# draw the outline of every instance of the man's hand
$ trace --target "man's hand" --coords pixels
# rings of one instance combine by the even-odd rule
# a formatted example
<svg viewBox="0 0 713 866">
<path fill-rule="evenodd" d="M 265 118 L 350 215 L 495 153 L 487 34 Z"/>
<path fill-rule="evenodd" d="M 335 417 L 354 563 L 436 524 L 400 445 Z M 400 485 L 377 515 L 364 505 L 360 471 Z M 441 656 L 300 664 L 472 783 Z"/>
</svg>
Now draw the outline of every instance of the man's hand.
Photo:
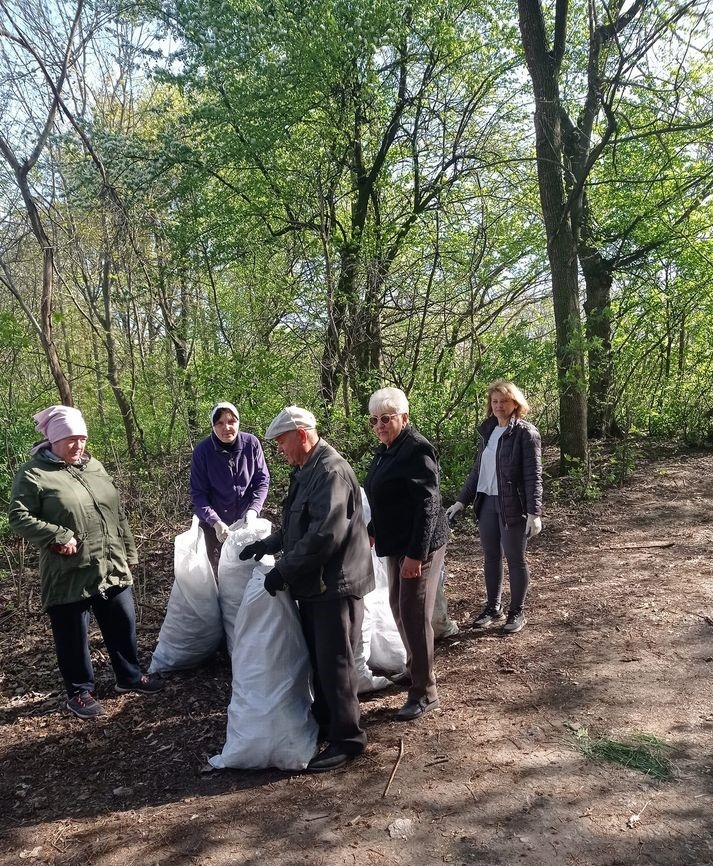
<svg viewBox="0 0 713 866">
<path fill-rule="evenodd" d="M 446 515 L 448 520 L 449 525 L 453 525 L 459 513 L 464 510 L 465 507 L 463 503 L 459 501 L 455 501 L 446 511 Z"/>
<path fill-rule="evenodd" d="M 214 525 L 214 528 L 217 539 L 220 543 L 224 543 L 227 540 L 229 532 L 228 526 L 222 521 L 218 520 Z"/>
<path fill-rule="evenodd" d="M 527 515 L 526 530 L 525 534 L 527 539 L 534 537 L 540 533 L 542 529 L 542 522 L 540 517 L 530 514 Z"/>
<path fill-rule="evenodd" d="M 282 591 L 286 589 L 286 585 L 282 576 L 277 569 L 274 568 L 265 575 L 264 584 L 265 590 L 273 597 L 275 597 L 278 591 Z"/>
<path fill-rule="evenodd" d="M 257 561 L 260 561 L 267 552 L 267 545 L 262 539 L 245 546 L 239 554 L 239 559 L 245 561 L 253 558 Z"/>
</svg>

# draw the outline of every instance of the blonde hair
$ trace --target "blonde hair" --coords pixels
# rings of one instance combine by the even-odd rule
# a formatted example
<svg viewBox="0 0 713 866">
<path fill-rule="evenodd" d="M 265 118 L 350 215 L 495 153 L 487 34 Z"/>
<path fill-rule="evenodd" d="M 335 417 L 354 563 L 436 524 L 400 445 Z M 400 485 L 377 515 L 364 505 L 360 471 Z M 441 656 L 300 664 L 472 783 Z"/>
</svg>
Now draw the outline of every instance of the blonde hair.
<svg viewBox="0 0 713 866">
<path fill-rule="evenodd" d="M 492 416 L 491 397 L 493 392 L 498 392 L 505 395 L 514 401 L 516 405 L 515 413 L 518 418 L 526 416 L 531 409 L 523 393 L 513 382 L 503 379 L 497 379 L 490 383 L 487 388 L 487 404 L 486 411 L 488 416 Z"/>
<path fill-rule="evenodd" d="M 386 387 L 376 391 L 370 396 L 368 409 L 370 413 L 375 415 L 385 412 L 395 413 L 400 414 L 409 412 L 409 405 L 408 400 L 404 392 L 400 389 L 393 387 Z"/>
</svg>

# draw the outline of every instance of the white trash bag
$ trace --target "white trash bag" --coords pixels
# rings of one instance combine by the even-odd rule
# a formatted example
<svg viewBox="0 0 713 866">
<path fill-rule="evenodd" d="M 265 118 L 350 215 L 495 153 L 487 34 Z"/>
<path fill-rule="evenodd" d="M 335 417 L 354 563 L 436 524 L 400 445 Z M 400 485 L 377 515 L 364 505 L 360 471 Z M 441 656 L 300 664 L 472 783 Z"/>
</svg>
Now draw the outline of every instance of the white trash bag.
<svg viewBox="0 0 713 866">
<path fill-rule="evenodd" d="M 264 590 L 264 574 L 256 568 L 246 588 L 235 622 L 232 662 L 232 696 L 228 711 L 226 741 L 221 753 L 208 760 L 214 768 L 261 769 L 271 767 L 294 771 L 304 770 L 317 750 L 318 726 L 312 714 L 311 666 L 295 603 L 288 592 L 278 592 L 274 598 Z"/>
<path fill-rule="evenodd" d="M 256 566 L 266 573 L 275 565 L 274 556 L 266 555 L 257 564 L 253 558 L 243 561 L 239 559 L 239 555 L 247 544 L 266 538 L 272 532 L 272 525 L 268 519 L 258 518 L 247 527 L 242 519 L 231 526 L 227 539 L 223 545 L 218 566 L 218 590 L 224 630 L 228 653 L 232 655 L 234 624 L 247 585 Z"/>
<path fill-rule="evenodd" d="M 384 561 L 376 555 L 372 547 L 372 561 L 375 579 L 375 589 L 364 596 L 364 621 L 362 629 L 362 644 L 355 659 L 360 676 L 359 693 L 386 687 L 392 683 L 384 677 L 377 677 L 372 672 L 373 668 L 392 675 L 403 673 L 406 669 L 406 651 L 399 633 L 389 604 L 388 577 Z M 362 487 L 361 492 L 364 521 L 368 524 L 371 519 L 371 509 L 365 492 Z M 369 676 L 374 684 L 369 687 Z"/>
<path fill-rule="evenodd" d="M 368 665 L 366 656 L 370 651 L 372 628 L 372 618 L 368 600 L 368 594 L 364 599 L 364 615 L 360 638 L 354 654 L 355 665 L 358 676 L 358 695 L 380 690 L 393 684 L 388 678 L 374 674 Z"/>
<path fill-rule="evenodd" d="M 432 622 L 434 633 L 434 638 L 437 640 L 453 636 L 459 633 L 459 626 L 448 614 L 445 590 L 445 584 L 447 576 L 445 565 L 442 568 L 439 580 L 439 585 L 436 597 Z"/>
<path fill-rule="evenodd" d="M 150 673 L 184 669 L 195 667 L 208 658 L 217 650 L 223 637 L 223 626 L 216 582 L 206 549 L 204 536 L 197 519 L 194 515 L 190 530 L 176 536 L 174 543 L 174 580 L 168 602 L 167 609 L 149 669 Z"/>
<path fill-rule="evenodd" d="M 376 581 L 376 588 L 364 597 L 365 607 L 365 620 L 368 614 L 370 620 L 371 630 L 368 647 L 368 665 L 370 669 L 382 671 L 387 674 L 394 675 L 404 673 L 406 669 L 406 651 L 394 619 L 389 602 L 388 577 L 385 562 L 372 551 L 374 572 Z"/>
</svg>

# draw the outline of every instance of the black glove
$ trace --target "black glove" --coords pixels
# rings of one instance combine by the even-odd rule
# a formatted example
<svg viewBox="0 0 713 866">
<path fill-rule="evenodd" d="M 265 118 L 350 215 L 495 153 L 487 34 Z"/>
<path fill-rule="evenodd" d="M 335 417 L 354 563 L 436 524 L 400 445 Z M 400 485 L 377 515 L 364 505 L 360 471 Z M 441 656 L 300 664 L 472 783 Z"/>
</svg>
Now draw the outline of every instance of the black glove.
<svg viewBox="0 0 713 866">
<path fill-rule="evenodd" d="M 285 590 L 287 588 L 282 576 L 276 568 L 274 568 L 265 575 L 264 584 L 264 588 L 272 597 L 276 597 L 276 592 Z"/>
<path fill-rule="evenodd" d="M 239 554 L 239 559 L 245 561 L 253 557 L 257 561 L 261 560 L 267 553 L 267 546 L 264 540 L 259 540 L 245 546 Z"/>
</svg>

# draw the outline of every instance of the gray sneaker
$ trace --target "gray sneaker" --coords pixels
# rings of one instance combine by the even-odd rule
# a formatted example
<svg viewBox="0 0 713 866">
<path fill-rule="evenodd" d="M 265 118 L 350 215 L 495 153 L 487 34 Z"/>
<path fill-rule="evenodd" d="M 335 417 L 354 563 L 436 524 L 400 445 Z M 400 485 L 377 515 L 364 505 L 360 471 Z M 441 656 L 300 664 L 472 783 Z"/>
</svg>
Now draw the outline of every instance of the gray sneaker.
<svg viewBox="0 0 713 866">
<path fill-rule="evenodd" d="M 106 715 L 105 710 L 101 704 L 97 702 L 89 692 L 84 692 L 69 697 L 66 703 L 66 708 L 76 716 L 82 719 L 91 719 Z"/>
<path fill-rule="evenodd" d="M 516 611 L 508 611 L 507 621 L 503 627 L 503 633 L 508 635 L 517 633 L 526 625 L 526 619 L 522 610 Z"/>
<path fill-rule="evenodd" d="M 484 628 L 492 622 L 495 622 L 504 619 L 505 615 L 502 610 L 502 606 L 500 605 L 495 606 L 487 605 L 481 613 L 471 621 L 471 626 L 474 628 Z"/>
</svg>

